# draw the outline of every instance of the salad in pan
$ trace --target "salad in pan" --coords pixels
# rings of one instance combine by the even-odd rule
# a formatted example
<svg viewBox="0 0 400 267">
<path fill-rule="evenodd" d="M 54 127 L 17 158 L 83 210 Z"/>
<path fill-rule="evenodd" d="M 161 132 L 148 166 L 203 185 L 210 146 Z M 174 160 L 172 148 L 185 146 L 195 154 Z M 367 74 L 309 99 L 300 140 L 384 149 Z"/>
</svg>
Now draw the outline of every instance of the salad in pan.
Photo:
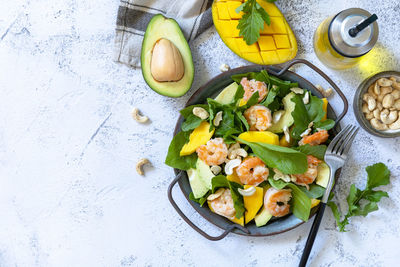
<svg viewBox="0 0 400 267">
<path fill-rule="evenodd" d="M 328 130 L 334 127 L 335 122 L 326 116 L 328 102 L 313 95 L 305 88 L 299 88 L 297 83 L 282 80 L 263 71 L 232 75 L 232 83 L 227 87 L 214 99 L 208 98 L 206 103 L 189 106 L 180 111 L 184 119 L 179 133 L 175 135 L 170 145 L 165 163 L 174 168 L 186 171 L 192 191 L 188 197 L 202 206 L 206 204 L 211 211 L 243 226 L 253 221 L 259 227 L 266 225 L 271 219 L 285 216 L 291 213 L 303 221 L 307 221 L 312 207 L 317 206 L 323 194 L 329 178 L 329 168 L 323 160 L 329 138 Z"/>
</svg>

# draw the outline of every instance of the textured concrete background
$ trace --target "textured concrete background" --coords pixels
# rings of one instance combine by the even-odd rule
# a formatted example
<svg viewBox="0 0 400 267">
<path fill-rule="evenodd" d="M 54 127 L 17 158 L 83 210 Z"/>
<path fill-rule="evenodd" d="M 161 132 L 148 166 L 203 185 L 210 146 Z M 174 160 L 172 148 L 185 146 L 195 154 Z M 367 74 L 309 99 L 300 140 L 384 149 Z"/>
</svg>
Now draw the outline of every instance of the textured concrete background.
<svg viewBox="0 0 400 267">
<path fill-rule="evenodd" d="M 0 0 L 0 266 L 224 266 L 296 266 L 312 222 L 280 235 L 263 238 L 250 238 L 232 235 L 219 242 L 209 242 L 196 233 L 180 219 L 167 200 L 166 189 L 173 176 L 172 170 L 163 163 L 178 112 L 188 98 L 197 88 L 219 72 L 218 65 L 226 62 L 232 67 L 248 64 L 225 47 L 213 27 L 191 45 L 196 69 L 195 83 L 188 94 L 178 99 L 166 98 L 155 93 L 146 86 L 139 71 L 112 62 L 114 26 L 119 1 L 37 0 Z M 283 11 L 298 38 L 299 46 L 298 57 L 307 59 L 321 67 L 344 90 L 351 104 L 355 89 L 364 78 L 381 70 L 398 70 L 400 49 L 398 45 L 400 37 L 398 15 L 400 8 L 398 1 L 345 1 L 279 0 L 278 5 Z M 384 188 L 389 191 L 390 199 L 382 199 L 379 210 L 364 218 L 352 218 L 348 233 L 338 233 L 330 210 L 326 212 L 311 258 L 313 266 L 393 266 L 398 263 L 400 183 L 400 139 L 385 140 L 373 137 L 361 131 L 351 151 L 349 160 L 336 189 L 342 211 L 347 208 L 345 197 L 352 182 L 363 187 L 366 181 L 365 166 L 380 161 L 386 163 L 392 172 L 391 185 Z M 312 41 L 313 32 L 321 21 L 328 16 L 348 7 L 362 7 L 379 15 L 380 40 L 370 57 L 371 66 L 343 71 L 332 71 L 321 65 L 313 54 Z M 209 233 L 217 234 L 221 231 L 200 218 L 185 200 L 181 192 L 175 190 L 177 201 L 190 218 Z M 148 157 L 155 166 L 147 169 L 145 178 L 135 174 L 135 163 L 141 157 Z M 135 105 L 152 119 L 149 125 L 138 125 L 129 114 Z M 298 68 L 297 72 L 314 82 L 324 84 L 321 79 L 305 68 Z M 351 108 L 344 123 L 356 123 Z M 331 103 L 338 112 L 341 108 L 340 101 L 335 96 Z"/>
</svg>

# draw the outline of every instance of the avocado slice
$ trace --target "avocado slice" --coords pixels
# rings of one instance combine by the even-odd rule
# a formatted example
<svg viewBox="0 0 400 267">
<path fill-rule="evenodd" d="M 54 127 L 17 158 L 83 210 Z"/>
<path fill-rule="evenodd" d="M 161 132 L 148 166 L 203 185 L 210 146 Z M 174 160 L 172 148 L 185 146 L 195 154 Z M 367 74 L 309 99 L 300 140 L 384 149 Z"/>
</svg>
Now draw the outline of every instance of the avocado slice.
<svg viewBox="0 0 400 267">
<path fill-rule="evenodd" d="M 215 99 L 218 102 L 225 105 L 230 104 L 234 101 L 234 97 L 238 87 L 238 83 L 234 82 L 232 83 L 223 89 Z"/>
<path fill-rule="evenodd" d="M 268 130 L 274 133 L 282 133 L 285 126 L 289 128 L 294 122 L 294 120 L 291 113 L 294 111 L 295 107 L 295 103 L 291 101 L 291 98 L 296 95 L 292 92 L 288 94 L 282 99 L 282 100 L 284 107 L 284 109 L 285 113 L 284 113 L 279 121 L 271 126 Z"/>
<path fill-rule="evenodd" d="M 158 14 L 151 19 L 147 27 L 142 44 L 141 57 L 141 66 L 144 79 L 151 89 L 162 95 L 173 97 L 178 97 L 184 95 L 191 87 L 194 76 L 194 68 L 191 51 L 187 42 L 177 22 L 173 19 L 167 18 L 160 14 Z M 170 67 L 175 68 L 178 64 L 178 68 L 183 62 L 183 76 L 179 74 L 179 80 L 165 81 L 159 81 L 154 78 L 154 65 L 152 74 L 152 63 L 155 65 L 152 60 L 153 54 L 153 49 L 160 40 L 167 40 L 166 44 L 170 44 L 166 50 L 171 51 L 169 56 L 158 56 L 157 58 L 161 65 L 164 64 L 166 70 L 170 70 Z M 177 59 L 178 63 L 165 60 L 169 58 Z M 161 53 L 165 52 L 165 49 L 161 49 Z M 172 49 L 169 47 L 176 47 Z"/>
</svg>

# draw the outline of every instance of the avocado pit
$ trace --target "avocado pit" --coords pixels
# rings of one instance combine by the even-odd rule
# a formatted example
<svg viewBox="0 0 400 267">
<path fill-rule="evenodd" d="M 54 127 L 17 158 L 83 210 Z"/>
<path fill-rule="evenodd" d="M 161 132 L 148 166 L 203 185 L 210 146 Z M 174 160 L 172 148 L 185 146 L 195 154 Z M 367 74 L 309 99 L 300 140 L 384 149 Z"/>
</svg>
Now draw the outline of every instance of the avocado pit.
<svg viewBox="0 0 400 267">
<path fill-rule="evenodd" d="M 184 75 L 184 70 L 185 72 L 182 56 L 177 47 L 170 41 L 164 38 L 161 38 L 155 43 L 152 51 L 152 55 L 150 68 L 151 74 L 154 79 L 159 82 L 175 82 L 181 80 Z"/>
</svg>

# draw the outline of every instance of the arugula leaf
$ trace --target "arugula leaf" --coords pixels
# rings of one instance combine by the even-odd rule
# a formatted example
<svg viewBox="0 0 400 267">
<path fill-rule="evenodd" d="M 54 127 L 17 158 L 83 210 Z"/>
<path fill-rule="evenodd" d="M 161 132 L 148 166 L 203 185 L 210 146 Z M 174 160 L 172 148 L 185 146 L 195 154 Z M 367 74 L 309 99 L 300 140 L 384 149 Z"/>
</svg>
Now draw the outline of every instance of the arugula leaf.
<svg viewBox="0 0 400 267">
<path fill-rule="evenodd" d="M 245 77 L 250 80 L 255 78 L 257 76 L 258 72 L 247 72 L 249 73 L 237 74 L 233 75 L 232 74 L 231 79 L 239 84 L 240 84 L 241 80 Z"/>
<path fill-rule="evenodd" d="M 243 217 L 245 210 L 243 198 L 241 194 L 238 191 L 239 188 L 244 189 L 241 185 L 234 182 L 229 181 L 224 175 L 219 175 L 212 178 L 212 193 L 215 193 L 216 189 L 223 187 L 224 188 L 229 188 L 231 193 L 232 198 L 234 203 L 234 207 L 236 212 L 235 217 L 239 219 L 239 218 Z"/>
<path fill-rule="evenodd" d="M 326 145 L 316 145 L 312 146 L 308 144 L 303 145 L 295 148 L 293 148 L 307 155 L 311 155 L 319 159 L 323 160 L 327 147 Z"/>
<path fill-rule="evenodd" d="M 279 190 L 285 187 L 287 187 L 291 189 L 292 190 L 291 209 L 294 215 L 298 218 L 304 221 L 308 221 L 310 215 L 311 205 L 311 200 L 307 195 L 307 194 L 300 189 L 297 185 L 291 183 L 287 183 L 281 180 L 275 180 L 269 177 L 268 181 L 273 187 Z"/>
<path fill-rule="evenodd" d="M 262 160 L 268 167 L 275 168 L 286 174 L 295 174 L 302 173 L 306 172 L 308 166 L 307 161 L 306 155 L 296 150 L 290 148 L 273 145 L 264 143 L 250 142 L 237 138 L 238 141 L 249 146 L 252 150 L 254 154 Z"/>
<path fill-rule="evenodd" d="M 189 199 L 196 202 L 200 204 L 201 208 L 207 200 L 207 198 L 211 193 L 211 191 L 209 191 L 206 195 L 200 198 L 195 198 L 193 193 L 192 191 L 189 195 Z"/>
<path fill-rule="evenodd" d="M 310 122 L 310 120 L 308 116 L 307 110 L 300 95 L 297 94 L 291 98 L 291 101 L 295 103 L 295 108 L 292 113 L 291 113 L 294 120 L 294 127 L 292 133 L 291 133 L 293 138 L 297 139 L 301 139 L 301 134 L 307 129 Z"/>
<path fill-rule="evenodd" d="M 271 84 L 274 85 L 278 86 L 280 89 L 279 93 L 279 97 L 283 98 L 285 96 L 289 93 L 290 93 L 290 88 L 297 87 L 298 87 L 298 82 L 294 83 L 290 81 L 285 81 L 278 78 L 274 76 L 270 76 L 269 75 Z"/>
<path fill-rule="evenodd" d="M 268 25 L 270 25 L 270 18 L 267 12 L 254 0 L 249 0 L 237 8 L 236 12 L 239 13 L 241 10 L 244 14 L 238 24 L 237 29 L 239 29 L 239 35 L 242 36 L 247 45 L 250 45 L 254 43 L 259 39 L 260 35 L 260 31 L 264 29 L 264 21 Z"/>
<path fill-rule="evenodd" d="M 229 131 L 233 129 L 234 129 L 235 125 L 234 116 L 233 110 L 229 109 L 224 109 L 226 110 L 223 110 L 222 120 L 216 130 L 215 133 L 216 136 L 223 136 Z"/>
<path fill-rule="evenodd" d="M 236 110 L 236 115 L 237 117 L 243 125 L 245 125 L 246 132 L 247 131 L 249 131 L 250 127 L 246 119 L 242 113 L 243 112 L 237 111 Z"/>
<path fill-rule="evenodd" d="M 191 168 L 195 168 L 196 163 L 197 159 L 197 154 L 195 153 L 192 154 L 187 156 L 180 156 L 180 152 L 182 148 L 187 141 L 187 135 L 186 133 L 181 131 L 176 135 L 174 137 L 171 142 L 169 147 L 167 156 L 166 157 L 165 164 L 171 167 L 182 170 L 187 170 Z"/>
<path fill-rule="evenodd" d="M 305 106 L 307 110 L 309 121 L 317 122 L 321 121 L 325 115 L 325 111 L 323 109 L 323 101 L 319 98 L 315 96 L 313 96 L 310 92 L 306 92 L 309 94 L 309 103 L 305 105 Z"/>
<path fill-rule="evenodd" d="M 240 84 L 240 80 L 239 83 L 238 81 L 239 85 L 236 91 L 234 98 L 234 104 L 236 104 L 242 97 L 243 99 L 244 94 L 244 90 L 242 85 Z"/>
<path fill-rule="evenodd" d="M 269 90 L 269 91 L 267 96 L 264 101 L 263 101 L 259 104 L 263 105 L 271 110 L 272 112 L 278 109 L 280 109 L 279 108 L 281 104 L 277 96 L 279 92 L 279 87 L 275 85 Z"/>
<path fill-rule="evenodd" d="M 335 121 L 334 121 L 330 119 L 327 119 L 324 121 L 315 122 L 313 126 L 315 129 L 319 129 L 328 130 L 332 129 L 335 125 Z"/>
<path fill-rule="evenodd" d="M 188 131 L 192 130 L 196 128 L 201 124 L 202 120 L 202 119 L 198 117 L 193 114 L 190 114 L 184 121 L 181 126 L 182 131 Z"/>
<path fill-rule="evenodd" d="M 365 189 L 363 190 L 358 189 L 354 184 L 352 184 L 349 191 L 349 195 L 347 197 L 348 209 L 347 213 L 340 222 L 341 215 L 336 204 L 332 201 L 328 201 L 328 205 L 331 209 L 338 225 L 339 231 L 344 232 L 346 231 L 345 227 L 349 224 L 349 218 L 353 216 L 367 216 L 371 212 L 378 210 L 378 206 L 377 204 L 381 199 L 383 197 L 389 197 L 387 193 L 383 191 L 377 190 L 378 191 L 372 190 L 376 187 L 389 184 L 390 182 L 390 172 L 385 164 L 381 163 L 377 163 L 367 167 L 366 170 L 368 175 L 367 179 L 367 183 Z"/>
<path fill-rule="evenodd" d="M 303 191 L 309 198 L 314 198 L 316 199 L 322 197 L 325 191 L 325 188 L 316 184 L 313 184 L 309 185 L 309 189 L 308 189 L 304 186 L 299 186 L 299 189 Z"/>
</svg>

